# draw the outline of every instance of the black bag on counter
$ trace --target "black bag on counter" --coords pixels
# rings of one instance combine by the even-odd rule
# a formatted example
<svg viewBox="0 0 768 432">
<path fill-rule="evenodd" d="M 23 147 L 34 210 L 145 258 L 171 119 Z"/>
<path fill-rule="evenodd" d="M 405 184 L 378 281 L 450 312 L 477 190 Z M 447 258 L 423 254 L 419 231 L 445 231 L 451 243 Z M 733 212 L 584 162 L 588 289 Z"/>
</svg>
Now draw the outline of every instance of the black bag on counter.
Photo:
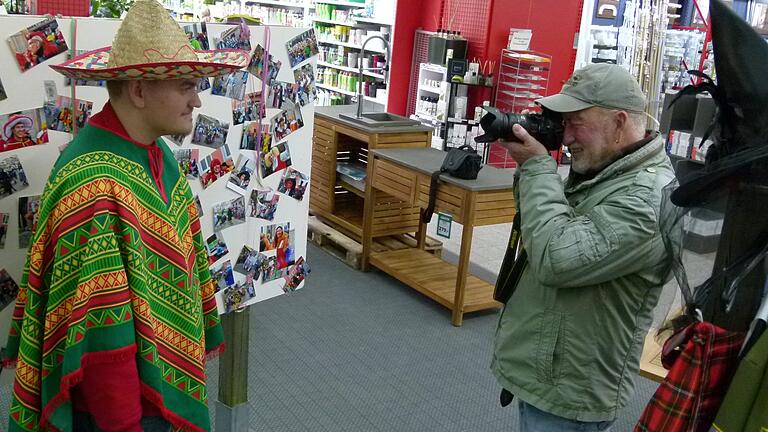
<svg viewBox="0 0 768 432">
<path fill-rule="evenodd" d="M 482 156 L 478 154 L 475 149 L 468 145 L 460 146 L 462 147 L 450 149 L 447 153 L 440 169 L 432 173 L 430 185 L 430 194 L 428 206 L 422 213 L 422 222 L 429 223 L 434 211 L 439 178 L 442 173 L 447 173 L 452 176 L 460 179 L 473 180 L 477 178 L 479 172 L 482 167 Z"/>
</svg>

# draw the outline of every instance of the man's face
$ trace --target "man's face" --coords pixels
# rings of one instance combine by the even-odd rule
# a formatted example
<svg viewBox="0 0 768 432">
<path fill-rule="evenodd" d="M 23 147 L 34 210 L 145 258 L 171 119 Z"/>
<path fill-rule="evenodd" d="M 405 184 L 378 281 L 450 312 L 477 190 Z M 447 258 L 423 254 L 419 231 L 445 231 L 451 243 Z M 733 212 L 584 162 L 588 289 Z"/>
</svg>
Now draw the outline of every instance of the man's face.
<svg viewBox="0 0 768 432">
<path fill-rule="evenodd" d="M 144 81 L 143 85 L 146 103 L 144 113 L 146 122 L 158 136 L 165 135 L 185 135 L 191 133 L 193 126 L 193 120 L 192 115 L 193 109 L 201 106 L 201 102 L 197 92 L 198 79 L 184 79 L 176 80 Z"/>
<path fill-rule="evenodd" d="M 35 53 L 41 48 L 41 44 L 39 40 L 40 39 L 35 38 L 34 39 L 30 39 L 28 43 L 30 52 Z"/>
<path fill-rule="evenodd" d="M 564 131 L 564 138 L 563 142 L 570 150 L 572 157 L 572 168 L 576 173 L 584 174 L 590 171 L 599 170 L 605 167 L 619 151 L 618 139 L 619 135 L 618 128 L 614 118 L 616 112 L 595 107 L 569 113 L 563 113 Z"/>
<path fill-rule="evenodd" d="M 28 135 L 26 127 L 22 124 L 21 123 L 17 124 L 12 128 L 13 136 L 18 139 L 22 139 L 26 137 Z"/>
</svg>

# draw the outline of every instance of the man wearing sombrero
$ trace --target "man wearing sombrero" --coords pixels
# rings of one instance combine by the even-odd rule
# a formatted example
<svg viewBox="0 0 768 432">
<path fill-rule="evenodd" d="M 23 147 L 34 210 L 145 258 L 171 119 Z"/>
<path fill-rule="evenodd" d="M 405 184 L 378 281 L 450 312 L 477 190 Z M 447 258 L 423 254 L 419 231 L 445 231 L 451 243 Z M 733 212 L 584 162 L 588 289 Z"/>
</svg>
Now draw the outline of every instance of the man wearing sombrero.
<svg viewBox="0 0 768 432">
<path fill-rule="evenodd" d="M 33 122 L 31 118 L 22 114 L 14 114 L 9 117 L 2 127 L 2 134 L 3 141 L 0 147 L 0 151 L 6 151 L 13 150 L 29 146 L 35 145 L 35 141 L 31 137 L 31 131 L 33 126 Z"/>
<path fill-rule="evenodd" d="M 156 0 L 137 0 L 118 30 L 111 48 L 95 50 L 52 68 L 74 79 L 108 80 L 109 100 L 65 149 L 54 166 L 41 200 L 37 225 L 33 234 L 10 333 L 7 362 L 18 361 L 8 430 L 117 431 L 210 430 L 205 379 L 205 354 L 221 349 L 223 340 L 196 205 L 185 177 L 181 175 L 172 153 L 160 136 L 186 134 L 192 131 L 192 111 L 202 105 L 196 91 L 198 79 L 231 72 L 248 65 L 248 53 L 236 50 L 195 52 L 184 33 Z"/>
</svg>

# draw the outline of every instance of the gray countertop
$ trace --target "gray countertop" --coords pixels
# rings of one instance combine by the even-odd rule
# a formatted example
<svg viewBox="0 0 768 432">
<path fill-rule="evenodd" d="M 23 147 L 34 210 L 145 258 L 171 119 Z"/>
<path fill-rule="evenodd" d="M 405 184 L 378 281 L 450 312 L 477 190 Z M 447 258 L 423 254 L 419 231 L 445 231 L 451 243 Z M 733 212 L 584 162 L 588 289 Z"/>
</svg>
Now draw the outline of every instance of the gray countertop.
<svg viewBox="0 0 768 432">
<path fill-rule="evenodd" d="M 370 128 L 358 123 L 345 119 L 339 117 L 340 114 L 355 114 L 358 106 L 356 105 L 331 106 L 315 107 L 315 116 L 331 120 L 352 128 L 357 129 L 369 134 L 377 134 L 400 133 L 434 131 L 431 127 L 420 125 L 395 127 L 375 128 Z"/>
<path fill-rule="evenodd" d="M 404 148 L 402 149 L 391 149 L 373 150 L 374 156 L 389 160 L 405 166 L 423 174 L 431 175 L 435 171 L 439 170 L 445 157 L 446 152 L 430 148 Z M 480 169 L 477 180 L 465 180 L 456 178 L 445 173 L 439 178 L 444 182 L 456 185 L 464 189 L 472 191 L 479 191 L 498 190 L 512 188 L 514 169 L 502 169 L 485 165 Z"/>
</svg>

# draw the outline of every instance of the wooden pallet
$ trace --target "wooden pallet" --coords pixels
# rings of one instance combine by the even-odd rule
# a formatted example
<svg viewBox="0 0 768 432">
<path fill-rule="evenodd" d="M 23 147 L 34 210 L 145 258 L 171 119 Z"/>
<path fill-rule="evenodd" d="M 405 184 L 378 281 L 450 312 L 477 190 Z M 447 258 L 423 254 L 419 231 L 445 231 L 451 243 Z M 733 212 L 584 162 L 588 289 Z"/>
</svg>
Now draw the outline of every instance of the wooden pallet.
<svg viewBox="0 0 768 432">
<path fill-rule="evenodd" d="M 308 240 L 343 261 L 348 265 L 356 269 L 361 269 L 362 245 L 355 240 L 314 216 L 310 216 L 308 226 Z M 411 234 L 377 237 L 372 244 L 372 252 L 380 252 L 415 248 L 417 243 L 415 236 Z M 442 242 L 427 236 L 425 250 L 439 257 L 441 256 Z"/>
</svg>

